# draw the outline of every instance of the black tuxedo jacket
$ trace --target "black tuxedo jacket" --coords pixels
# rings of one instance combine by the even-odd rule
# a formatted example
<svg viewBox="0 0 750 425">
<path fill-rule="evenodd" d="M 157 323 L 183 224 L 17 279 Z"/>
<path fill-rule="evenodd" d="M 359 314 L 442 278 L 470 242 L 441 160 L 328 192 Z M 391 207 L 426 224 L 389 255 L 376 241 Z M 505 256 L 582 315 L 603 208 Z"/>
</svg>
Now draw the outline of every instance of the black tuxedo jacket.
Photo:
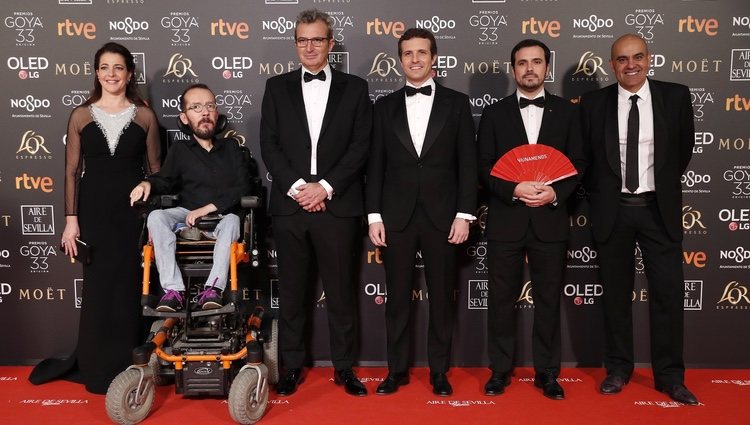
<svg viewBox="0 0 750 425">
<path fill-rule="evenodd" d="M 489 209 L 486 231 L 488 240 L 509 241 L 517 241 L 524 237 L 530 225 L 540 240 L 549 242 L 564 241 L 569 237 L 569 227 L 568 214 L 565 202 L 575 189 L 578 181 L 578 176 L 565 179 L 551 184 L 557 196 L 556 205 L 532 208 L 513 199 L 513 193 L 517 183 L 491 176 L 490 172 L 496 161 L 512 148 L 528 143 L 526 132 L 521 115 L 516 92 L 485 108 L 482 115 L 478 131 L 480 176 L 481 182 L 490 191 Z M 538 143 L 552 146 L 567 156 L 580 172 L 582 154 L 578 108 L 566 100 L 545 91 L 545 105 L 538 139 Z"/>
<path fill-rule="evenodd" d="M 422 205 L 433 225 L 441 231 L 449 231 L 457 212 L 473 214 L 476 208 L 477 172 L 475 135 L 468 96 L 437 84 L 421 155 L 417 155 L 409 130 L 405 100 L 405 92 L 403 88 L 379 100 L 376 104 L 372 146 L 367 170 L 366 208 L 368 213 L 380 213 L 387 230 L 400 231 L 407 225 L 418 202 Z"/>
<path fill-rule="evenodd" d="M 260 143 L 262 159 L 273 179 L 269 210 L 272 215 L 290 215 L 302 208 L 287 193 L 293 183 L 301 178 L 308 182 L 326 180 L 334 190 L 334 196 L 326 204 L 327 210 L 336 217 L 351 217 L 363 214 L 363 170 L 369 149 L 372 120 L 372 109 L 366 82 L 361 78 L 331 69 L 332 77 L 328 100 L 317 148 L 317 177 L 312 181 L 310 173 L 311 139 L 307 121 L 301 85 L 300 69 L 268 79 L 262 104 L 262 114 L 260 126 Z"/>
<path fill-rule="evenodd" d="M 682 240 L 682 191 L 680 179 L 690 160 L 694 143 L 694 126 L 691 99 L 688 88 L 679 84 L 649 80 L 654 122 L 654 166 L 656 197 L 661 217 L 670 238 L 675 241 Z M 590 195 L 590 218 L 595 241 L 605 241 L 612 231 L 617 213 L 622 184 L 617 115 L 617 83 L 585 95 L 581 99 L 584 150 L 587 166 L 585 185 Z"/>
</svg>

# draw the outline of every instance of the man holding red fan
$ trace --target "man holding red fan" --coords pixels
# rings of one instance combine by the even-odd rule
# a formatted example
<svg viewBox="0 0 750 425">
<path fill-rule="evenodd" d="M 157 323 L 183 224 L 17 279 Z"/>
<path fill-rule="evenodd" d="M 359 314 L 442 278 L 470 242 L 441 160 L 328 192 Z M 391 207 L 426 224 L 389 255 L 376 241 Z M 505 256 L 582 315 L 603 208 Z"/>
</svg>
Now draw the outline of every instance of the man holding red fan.
<svg viewBox="0 0 750 425">
<path fill-rule="evenodd" d="M 561 363 L 560 299 L 569 229 L 566 201 L 576 187 L 578 179 L 574 177 L 559 179 L 567 173 L 540 173 L 535 181 L 524 179 L 524 167 L 549 169 L 566 161 L 565 155 L 575 164 L 581 159 L 581 140 L 577 108 L 567 101 L 544 90 L 550 55 L 550 49 L 538 40 L 529 39 L 519 42 L 511 51 L 511 61 L 517 88 L 515 93 L 484 109 L 478 132 L 480 179 L 489 192 L 489 209 L 486 231 L 488 242 L 489 274 L 488 325 L 488 352 L 492 374 L 485 386 L 485 395 L 501 395 L 511 380 L 516 328 L 514 305 L 523 285 L 524 258 L 528 257 L 534 307 L 533 343 L 534 382 L 549 399 L 564 400 L 564 391 L 557 381 Z M 553 148 L 547 152 L 515 155 L 524 146 L 538 144 Z M 503 169 L 512 163 L 519 165 L 518 173 Z M 515 148 L 508 157 L 498 160 Z"/>
</svg>

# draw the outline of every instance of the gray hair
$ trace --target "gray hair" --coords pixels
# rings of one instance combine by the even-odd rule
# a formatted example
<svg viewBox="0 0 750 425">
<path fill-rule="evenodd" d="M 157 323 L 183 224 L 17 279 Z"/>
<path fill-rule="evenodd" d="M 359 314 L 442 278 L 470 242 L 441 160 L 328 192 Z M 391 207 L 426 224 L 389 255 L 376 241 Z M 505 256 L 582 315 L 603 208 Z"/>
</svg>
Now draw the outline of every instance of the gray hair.
<svg viewBox="0 0 750 425">
<path fill-rule="evenodd" d="M 317 9 L 310 9 L 302 11 L 296 18 L 295 31 L 295 39 L 296 37 L 296 28 L 300 23 L 309 24 L 319 21 L 325 23 L 327 27 L 327 37 L 331 40 L 333 37 L 333 32 L 332 28 L 334 21 L 328 14 Z"/>
</svg>

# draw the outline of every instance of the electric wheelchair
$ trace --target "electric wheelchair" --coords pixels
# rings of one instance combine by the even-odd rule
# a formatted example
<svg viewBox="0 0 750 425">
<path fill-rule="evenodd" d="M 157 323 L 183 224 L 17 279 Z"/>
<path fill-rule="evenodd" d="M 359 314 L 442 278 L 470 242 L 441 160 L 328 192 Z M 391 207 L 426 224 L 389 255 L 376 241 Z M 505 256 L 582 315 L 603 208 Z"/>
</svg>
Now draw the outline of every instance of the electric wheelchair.
<svg viewBox="0 0 750 425">
<path fill-rule="evenodd" d="M 278 360 L 278 323 L 258 305 L 251 313 L 241 300 L 238 281 L 238 267 L 244 264 L 254 267 L 259 265 L 258 233 L 256 220 L 264 195 L 256 164 L 242 141 L 238 140 L 248 165 L 252 182 L 251 196 L 242 196 L 241 238 L 231 246 L 229 284 L 223 294 L 225 304 L 221 308 L 206 310 L 194 309 L 191 301 L 197 291 L 190 277 L 207 277 L 212 265 L 213 240 L 178 240 L 176 250 L 177 261 L 186 283 L 187 299 L 185 309 L 177 312 L 160 312 L 154 308 L 159 296 L 150 292 L 154 253 L 151 242 L 143 244 L 142 312 L 144 316 L 155 318 L 145 343 L 133 350 L 133 364 L 115 378 L 107 391 L 105 403 L 109 419 L 120 424 L 135 424 L 146 418 L 153 404 L 156 386 L 174 383 L 176 393 L 189 397 L 227 397 L 231 417 L 238 423 L 251 424 L 259 420 L 265 412 L 268 401 L 269 385 L 277 383 L 279 375 Z M 173 195 L 153 196 L 148 202 L 139 204 L 145 218 L 141 239 L 147 241 L 146 217 L 150 210 L 176 206 L 177 197 Z M 196 228 L 209 232 L 218 222 L 217 218 L 208 216 L 197 223 Z M 225 130 L 227 118 L 221 115 L 216 126 L 218 135 Z M 177 120 L 183 133 L 190 134 L 190 129 Z"/>
</svg>

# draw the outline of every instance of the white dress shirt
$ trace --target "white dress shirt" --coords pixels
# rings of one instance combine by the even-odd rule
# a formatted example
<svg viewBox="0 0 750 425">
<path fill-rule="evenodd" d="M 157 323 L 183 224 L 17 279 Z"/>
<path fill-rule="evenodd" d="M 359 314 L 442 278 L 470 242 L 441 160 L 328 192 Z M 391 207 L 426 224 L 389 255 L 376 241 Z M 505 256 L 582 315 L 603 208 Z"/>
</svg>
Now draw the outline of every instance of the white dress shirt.
<svg viewBox="0 0 750 425">
<path fill-rule="evenodd" d="M 324 72 L 326 76 L 325 82 L 317 79 L 305 82 L 303 78 L 305 71 L 315 75 L 303 66 L 301 67 L 300 80 L 301 85 L 311 144 L 310 171 L 310 175 L 317 175 L 317 148 L 330 90 L 332 80 L 330 65 L 327 64 L 320 72 Z M 307 182 L 303 179 L 299 179 L 293 183 L 287 194 L 292 197 L 299 192 L 296 188 Z M 318 182 L 324 187 L 328 195 L 329 201 L 332 197 L 334 191 L 330 184 L 323 179 Z"/>
<path fill-rule="evenodd" d="M 621 191 L 625 193 L 631 193 L 625 186 L 625 170 L 626 158 L 628 117 L 631 106 L 630 98 L 634 93 L 639 96 L 637 103 L 639 111 L 638 163 L 639 179 L 639 186 L 635 193 L 641 193 L 655 190 L 654 165 L 654 133 L 653 110 L 649 84 L 647 80 L 638 92 L 632 93 L 618 85 L 618 131 L 622 186 Z"/>
<path fill-rule="evenodd" d="M 536 144 L 538 140 L 544 109 L 533 105 L 528 105 L 527 107 L 520 109 L 521 115 L 529 144 Z M 544 97 L 544 89 L 543 87 L 531 96 L 522 95 L 520 91 L 516 89 L 517 100 L 524 98 L 533 100 L 539 97 Z"/>
</svg>

